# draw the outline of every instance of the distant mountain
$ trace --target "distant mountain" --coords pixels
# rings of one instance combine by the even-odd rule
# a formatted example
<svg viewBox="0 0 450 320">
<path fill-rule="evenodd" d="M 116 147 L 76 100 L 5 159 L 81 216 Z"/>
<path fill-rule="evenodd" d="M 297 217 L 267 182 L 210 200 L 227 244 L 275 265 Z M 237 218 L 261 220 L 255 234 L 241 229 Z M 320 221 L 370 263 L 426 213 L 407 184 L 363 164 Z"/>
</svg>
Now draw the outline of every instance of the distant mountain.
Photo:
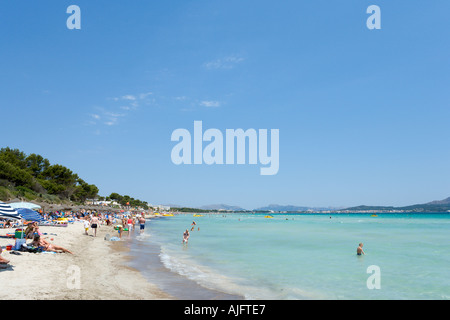
<svg viewBox="0 0 450 320">
<path fill-rule="evenodd" d="M 428 205 L 450 205 L 450 197 L 447 198 L 443 200 L 435 201 L 433 201 L 425 204 Z"/>
<path fill-rule="evenodd" d="M 365 206 L 363 205 L 355 207 L 346 208 L 345 211 L 365 211 L 370 210 L 383 211 L 398 210 L 414 212 L 445 212 L 450 211 L 450 197 L 442 200 L 438 200 L 422 204 L 418 204 L 400 207 L 386 206 Z"/>
<path fill-rule="evenodd" d="M 398 209 L 398 207 L 388 206 L 373 206 L 361 205 L 359 206 L 351 207 L 343 209 L 343 210 L 360 211 L 375 210 L 380 211 L 389 210 L 393 210 Z"/>
<path fill-rule="evenodd" d="M 200 209 L 207 210 L 219 210 L 236 211 L 246 211 L 246 209 L 241 208 L 241 207 L 223 204 L 210 204 L 212 205 L 207 205 L 200 207 Z"/>
<path fill-rule="evenodd" d="M 312 207 L 289 205 L 270 204 L 266 206 L 250 210 L 245 209 L 241 207 L 224 204 L 214 204 L 201 206 L 198 210 L 215 210 L 238 211 L 258 211 L 266 212 L 270 211 L 279 212 L 295 212 L 318 211 L 329 211 L 344 212 L 349 211 L 358 212 L 371 211 L 390 212 L 394 211 L 417 212 L 450 212 L 450 197 L 442 200 L 437 200 L 422 204 L 418 204 L 400 207 L 388 206 L 372 206 L 362 205 L 348 208 L 342 207 Z M 172 207 L 180 207 L 182 206 L 169 205 Z"/>
</svg>

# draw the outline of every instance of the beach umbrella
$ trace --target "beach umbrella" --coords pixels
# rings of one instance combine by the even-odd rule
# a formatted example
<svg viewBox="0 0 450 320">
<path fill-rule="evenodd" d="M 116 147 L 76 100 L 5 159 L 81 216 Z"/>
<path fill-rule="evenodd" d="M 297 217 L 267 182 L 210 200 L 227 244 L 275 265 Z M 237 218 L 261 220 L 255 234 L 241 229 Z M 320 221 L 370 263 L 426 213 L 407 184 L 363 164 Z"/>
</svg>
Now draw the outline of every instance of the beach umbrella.
<svg viewBox="0 0 450 320">
<path fill-rule="evenodd" d="M 12 203 L 8 203 L 10 204 L 8 205 L 14 209 L 41 209 L 41 206 L 38 205 L 33 203 L 27 202 L 16 202 Z"/>
<path fill-rule="evenodd" d="M 0 202 L 0 218 L 14 219 L 18 220 L 22 219 L 22 218 L 19 213 L 9 205 L 3 202 Z"/>
<path fill-rule="evenodd" d="M 40 214 L 30 209 L 17 209 L 17 211 L 22 217 L 24 219 L 28 221 L 37 221 L 39 222 L 44 220 Z"/>
</svg>

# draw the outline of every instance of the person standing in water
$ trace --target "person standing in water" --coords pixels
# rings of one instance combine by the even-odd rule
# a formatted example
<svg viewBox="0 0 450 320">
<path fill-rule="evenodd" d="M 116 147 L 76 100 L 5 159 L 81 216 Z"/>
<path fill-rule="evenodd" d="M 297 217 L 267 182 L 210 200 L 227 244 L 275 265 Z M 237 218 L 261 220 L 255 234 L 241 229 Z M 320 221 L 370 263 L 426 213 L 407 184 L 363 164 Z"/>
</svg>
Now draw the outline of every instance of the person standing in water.
<svg viewBox="0 0 450 320">
<path fill-rule="evenodd" d="M 186 230 L 183 234 L 183 243 L 186 244 L 188 243 L 188 240 L 190 235 L 188 230 L 186 228 Z"/>
<path fill-rule="evenodd" d="M 144 215 L 140 215 L 142 216 L 139 219 L 140 229 L 140 233 L 143 233 L 144 232 L 145 224 L 145 219 Z"/>
<path fill-rule="evenodd" d="M 133 227 L 133 220 L 131 216 L 132 215 L 130 215 L 127 220 L 128 229 L 128 233 L 130 236 L 130 233 Z"/>
<path fill-rule="evenodd" d="M 359 243 L 359 245 L 357 249 L 357 255 L 359 255 L 359 256 L 363 254 L 364 256 L 365 254 L 365 253 L 362 248 L 363 247 L 363 243 Z"/>
</svg>

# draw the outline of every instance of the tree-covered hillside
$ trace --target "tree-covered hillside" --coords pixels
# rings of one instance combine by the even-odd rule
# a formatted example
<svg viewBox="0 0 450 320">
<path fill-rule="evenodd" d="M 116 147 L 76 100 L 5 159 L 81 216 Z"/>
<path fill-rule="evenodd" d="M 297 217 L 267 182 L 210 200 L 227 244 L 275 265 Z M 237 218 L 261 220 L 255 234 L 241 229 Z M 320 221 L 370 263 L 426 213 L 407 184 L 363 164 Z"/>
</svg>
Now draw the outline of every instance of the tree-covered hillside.
<svg viewBox="0 0 450 320">
<path fill-rule="evenodd" d="M 87 199 L 97 197 L 99 190 L 95 185 L 86 182 L 68 168 L 58 164 L 51 164 L 49 160 L 38 154 L 27 154 L 17 149 L 12 149 L 8 147 L 0 149 L 0 200 L 7 200 L 11 198 L 19 196 L 31 200 L 37 199 L 48 200 L 70 200 L 76 202 L 83 202 Z"/>
</svg>

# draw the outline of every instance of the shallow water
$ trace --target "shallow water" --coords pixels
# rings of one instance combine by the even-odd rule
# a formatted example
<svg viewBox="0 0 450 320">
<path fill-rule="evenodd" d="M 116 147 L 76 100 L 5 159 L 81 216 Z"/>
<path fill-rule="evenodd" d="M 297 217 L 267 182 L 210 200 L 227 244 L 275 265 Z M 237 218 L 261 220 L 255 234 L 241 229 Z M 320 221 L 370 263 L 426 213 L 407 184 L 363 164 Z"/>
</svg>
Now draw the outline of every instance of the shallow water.
<svg viewBox="0 0 450 320">
<path fill-rule="evenodd" d="M 161 287 L 181 299 L 225 299 L 242 297 L 249 299 L 450 299 L 450 214 L 379 214 L 377 218 L 367 214 L 335 215 L 274 215 L 272 219 L 264 218 L 264 214 L 212 214 L 194 218 L 191 214 L 153 219 L 147 222 L 145 233 L 133 239 L 132 253 L 135 257 L 133 264 Z M 369 289 L 367 283 L 371 274 L 369 266 L 378 266 L 380 289 Z M 190 228 L 193 219 L 197 223 L 187 246 L 181 243 L 183 231 Z M 359 242 L 363 242 L 366 255 L 356 256 L 356 250 Z"/>
</svg>

